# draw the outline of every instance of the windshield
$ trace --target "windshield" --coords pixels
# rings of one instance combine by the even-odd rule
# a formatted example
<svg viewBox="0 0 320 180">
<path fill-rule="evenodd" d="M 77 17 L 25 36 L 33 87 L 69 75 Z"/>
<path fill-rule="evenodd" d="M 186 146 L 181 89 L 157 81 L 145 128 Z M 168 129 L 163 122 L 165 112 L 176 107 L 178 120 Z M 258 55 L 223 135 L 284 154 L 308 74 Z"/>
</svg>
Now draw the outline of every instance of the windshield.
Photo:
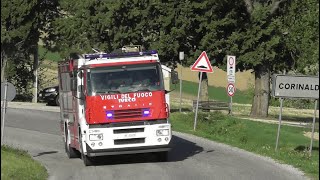
<svg viewBox="0 0 320 180">
<path fill-rule="evenodd" d="M 129 65 L 102 67 L 93 68 L 88 70 L 88 95 L 102 94 L 109 93 L 109 94 L 122 93 L 136 92 L 141 91 L 152 91 L 163 90 L 162 72 L 159 64 L 156 63 L 152 64 Z"/>
</svg>

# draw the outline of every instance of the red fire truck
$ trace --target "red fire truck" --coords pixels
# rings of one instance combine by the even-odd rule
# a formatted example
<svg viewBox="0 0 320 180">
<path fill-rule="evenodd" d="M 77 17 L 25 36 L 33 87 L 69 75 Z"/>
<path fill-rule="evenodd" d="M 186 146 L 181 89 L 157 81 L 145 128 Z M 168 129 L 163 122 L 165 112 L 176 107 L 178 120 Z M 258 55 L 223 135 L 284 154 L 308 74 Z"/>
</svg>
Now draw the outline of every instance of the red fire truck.
<svg viewBox="0 0 320 180">
<path fill-rule="evenodd" d="M 168 152 L 170 150 L 171 132 L 171 125 L 169 121 L 169 107 L 168 96 L 169 91 L 165 90 L 163 72 L 158 55 L 157 51 L 153 50 L 149 51 L 144 51 L 128 52 L 128 46 L 126 51 L 124 47 L 121 53 L 95 53 L 78 55 L 74 54 L 64 61 L 60 63 L 58 67 L 60 106 L 61 129 L 65 145 L 66 152 L 69 158 L 75 158 L 80 156 L 86 166 L 92 165 L 93 157 L 98 156 L 141 153 L 156 153 L 161 161 L 166 161 Z M 171 71 L 171 83 L 177 82 L 177 75 L 175 71 Z"/>
</svg>

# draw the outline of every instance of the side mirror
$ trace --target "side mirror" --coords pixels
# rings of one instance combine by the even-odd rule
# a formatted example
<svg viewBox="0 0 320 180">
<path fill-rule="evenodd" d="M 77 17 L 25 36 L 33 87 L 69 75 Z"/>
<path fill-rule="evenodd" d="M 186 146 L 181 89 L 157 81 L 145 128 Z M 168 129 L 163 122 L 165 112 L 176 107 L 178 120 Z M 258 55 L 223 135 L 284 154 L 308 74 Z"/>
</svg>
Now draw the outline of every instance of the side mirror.
<svg viewBox="0 0 320 180">
<path fill-rule="evenodd" d="M 82 79 L 83 77 L 83 71 L 82 70 L 78 72 L 78 77 Z"/>
<path fill-rule="evenodd" d="M 79 91 L 80 91 L 80 95 L 79 99 L 82 100 L 84 100 L 80 102 L 80 105 L 83 105 L 83 101 L 85 100 L 85 95 L 83 87 L 83 85 L 78 85 Z"/>
<path fill-rule="evenodd" d="M 76 78 L 70 78 L 71 83 L 70 81 L 71 87 L 71 91 L 76 91 L 77 89 L 76 90 L 77 86 Z"/>
<path fill-rule="evenodd" d="M 178 72 L 176 71 L 172 71 L 171 74 L 171 83 L 173 84 L 177 84 L 179 80 L 178 76 Z"/>
</svg>

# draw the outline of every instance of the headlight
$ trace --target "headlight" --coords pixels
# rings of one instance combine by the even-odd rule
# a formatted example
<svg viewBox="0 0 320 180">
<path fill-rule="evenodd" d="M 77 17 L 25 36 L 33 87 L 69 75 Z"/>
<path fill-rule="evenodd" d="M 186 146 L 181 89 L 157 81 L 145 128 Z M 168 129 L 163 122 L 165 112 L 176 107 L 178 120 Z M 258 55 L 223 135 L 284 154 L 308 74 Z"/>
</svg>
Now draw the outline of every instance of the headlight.
<svg viewBox="0 0 320 180">
<path fill-rule="evenodd" d="M 161 130 L 156 130 L 157 137 L 158 136 L 168 136 L 169 134 L 169 129 L 159 129 Z"/>
<path fill-rule="evenodd" d="M 92 141 L 98 141 L 103 140 L 103 134 L 90 134 L 89 136 L 89 140 Z"/>
<path fill-rule="evenodd" d="M 50 88 L 44 91 L 47 92 L 53 92 L 57 90 L 54 88 Z"/>
</svg>

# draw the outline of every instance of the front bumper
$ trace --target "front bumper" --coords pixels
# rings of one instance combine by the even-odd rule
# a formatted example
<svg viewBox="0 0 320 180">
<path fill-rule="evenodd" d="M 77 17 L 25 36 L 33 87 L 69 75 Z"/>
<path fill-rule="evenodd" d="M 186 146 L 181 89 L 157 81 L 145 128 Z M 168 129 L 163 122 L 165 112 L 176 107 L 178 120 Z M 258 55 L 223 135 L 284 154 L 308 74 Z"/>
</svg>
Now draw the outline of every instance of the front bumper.
<svg viewBox="0 0 320 180">
<path fill-rule="evenodd" d="M 87 152 L 87 156 L 91 157 L 98 156 L 113 155 L 128 154 L 147 153 L 153 152 L 157 152 L 170 151 L 171 147 L 170 145 L 160 145 L 156 146 L 138 147 L 119 148 L 113 149 L 105 149 L 93 150 L 87 145 L 86 144 Z"/>
<path fill-rule="evenodd" d="M 96 156 L 111 155 L 124 154 L 143 153 L 154 152 L 169 151 L 170 147 L 169 146 L 172 138 L 171 125 L 170 123 L 162 123 L 160 124 L 129 126 L 112 127 L 104 128 L 91 128 L 86 131 L 85 138 L 84 142 L 86 146 L 85 154 L 89 156 Z M 94 138 L 90 140 L 90 135 L 95 134 L 103 134 L 103 139 L 102 137 L 100 141 Z M 160 134 L 156 133 L 160 130 L 166 130 L 169 132 L 166 134 Z"/>
</svg>

